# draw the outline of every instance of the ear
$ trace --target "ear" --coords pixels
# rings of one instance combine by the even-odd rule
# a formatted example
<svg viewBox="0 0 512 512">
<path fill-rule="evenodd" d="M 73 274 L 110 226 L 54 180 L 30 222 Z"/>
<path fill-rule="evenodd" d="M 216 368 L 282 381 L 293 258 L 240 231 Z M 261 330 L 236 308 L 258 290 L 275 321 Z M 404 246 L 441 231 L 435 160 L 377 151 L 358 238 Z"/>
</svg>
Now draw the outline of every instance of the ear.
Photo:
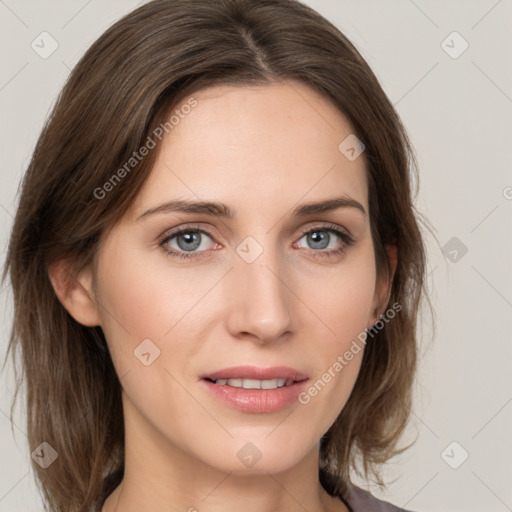
<svg viewBox="0 0 512 512">
<path fill-rule="evenodd" d="M 53 288 L 59 300 L 72 317 L 78 322 L 86 326 L 100 326 L 99 308 L 95 299 L 92 284 L 92 272 L 90 268 L 83 270 L 75 278 L 71 273 L 71 267 L 68 261 L 62 260 L 51 264 L 48 270 L 48 274 Z"/>
<path fill-rule="evenodd" d="M 376 323 L 384 312 L 390 299 L 393 280 L 397 264 L 397 245 L 385 245 L 385 249 L 388 255 L 390 271 L 386 268 L 377 279 L 372 310 L 372 315 L 370 319 L 370 323 L 367 327 L 369 328 Z"/>
</svg>

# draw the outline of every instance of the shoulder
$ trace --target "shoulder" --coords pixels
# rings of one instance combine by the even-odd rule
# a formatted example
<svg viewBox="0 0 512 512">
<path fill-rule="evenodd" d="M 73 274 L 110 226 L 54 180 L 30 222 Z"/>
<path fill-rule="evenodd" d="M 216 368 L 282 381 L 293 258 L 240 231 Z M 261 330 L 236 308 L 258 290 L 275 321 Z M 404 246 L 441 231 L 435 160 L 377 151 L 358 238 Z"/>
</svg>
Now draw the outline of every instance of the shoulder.
<svg viewBox="0 0 512 512">
<path fill-rule="evenodd" d="M 375 497 L 368 492 L 351 484 L 346 483 L 346 490 L 344 498 L 345 502 L 352 512 L 412 512 L 396 506 L 386 501 L 381 500 Z"/>
</svg>

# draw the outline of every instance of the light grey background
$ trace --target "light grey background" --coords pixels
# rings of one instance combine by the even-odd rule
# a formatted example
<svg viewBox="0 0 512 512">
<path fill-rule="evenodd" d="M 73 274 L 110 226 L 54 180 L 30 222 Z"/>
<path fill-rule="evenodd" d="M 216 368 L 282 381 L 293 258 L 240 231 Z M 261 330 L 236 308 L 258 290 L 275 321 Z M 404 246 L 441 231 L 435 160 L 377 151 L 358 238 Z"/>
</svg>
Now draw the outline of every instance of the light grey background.
<svg viewBox="0 0 512 512">
<path fill-rule="evenodd" d="M 511 425 L 512 421 L 511 351 L 512 305 L 511 239 L 512 227 L 512 143 L 511 0 L 451 1 L 401 0 L 309 0 L 305 2 L 335 23 L 354 43 L 371 66 L 404 121 L 418 155 L 420 167 L 420 192 L 416 207 L 430 220 L 441 246 L 426 232 L 429 249 L 428 284 L 436 314 L 437 330 L 432 342 L 428 313 L 422 325 L 421 366 L 411 424 L 405 439 L 417 438 L 415 445 L 388 465 L 389 490 L 385 494 L 372 487 L 374 494 L 418 512 L 512 511 Z M 71 69 L 86 49 L 114 21 L 141 3 L 133 0 L 83 0 L 59 1 L 0 0 L 0 102 L 1 122 L 0 235 L 3 261 L 17 201 L 17 188 L 45 119 Z M 43 510 L 29 465 L 30 451 L 25 439 L 23 410 L 17 407 L 12 434 L 9 410 L 12 394 L 12 370 L 0 379 L 0 512 Z M 8 288 L 0 291 L 2 314 L 0 356 L 4 354 L 12 316 L 11 292 Z M 57 51 L 44 60 L 30 46 L 43 30 L 49 32 L 58 43 Z M 466 40 L 470 47 L 457 58 L 452 58 Z M 465 452 L 470 455 L 456 470 L 449 466 L 459 464 Z M 456 30 L 464 40 L 452 35 L 441 43 Z"/>
</svg>

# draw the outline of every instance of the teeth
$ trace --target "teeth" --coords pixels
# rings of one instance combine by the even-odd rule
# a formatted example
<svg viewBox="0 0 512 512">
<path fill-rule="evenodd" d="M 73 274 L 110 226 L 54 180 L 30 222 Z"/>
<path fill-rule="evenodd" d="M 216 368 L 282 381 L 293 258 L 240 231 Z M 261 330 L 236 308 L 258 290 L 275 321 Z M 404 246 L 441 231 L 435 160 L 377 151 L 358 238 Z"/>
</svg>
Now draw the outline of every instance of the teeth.
<svg viewBox="0 0 512 512">
<path fill-rule="evenodd" d="M 275 389 L 293 384 L 294 381 L 290 379 L 276 379 L 268 380 L 246 379 L 217 379 L 214 384 L 224 385 L 228 385 L 232 387 L 242 388 L 247 389 Z"/>
</svg>

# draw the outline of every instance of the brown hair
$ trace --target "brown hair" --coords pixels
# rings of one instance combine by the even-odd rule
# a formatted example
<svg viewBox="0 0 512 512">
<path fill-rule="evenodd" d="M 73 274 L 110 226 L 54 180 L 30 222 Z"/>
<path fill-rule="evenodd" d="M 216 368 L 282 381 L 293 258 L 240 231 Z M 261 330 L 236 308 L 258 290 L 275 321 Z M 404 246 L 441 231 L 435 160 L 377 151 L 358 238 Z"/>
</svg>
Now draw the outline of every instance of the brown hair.
<svg viewBox="0 0 512 512">
<path fill-rule="evenodd" d="M 378 274 L 390 269 L 384 244 L 397 245 L 398 260 L 389 303 L 398 303 L 402 310 L 367 342 L 361 370 L 349 400 L 321 443 L 321 481 L 332 494 L 343 484 L 329 481 L 328 472 L 349 481 L 351 468 L 379 478 L 378 465 L 398 452 L 397 442 L 408 420 L 416 361 L 416 322 L 420 300 L 424 294 L 425 253 L 416 210 L 412 204 L 410 171 L 418 172 L 413 150 L 401 121 L 378 81 L 358 51 L 338 29 L 312 9 L 294 0 L 154 0 L 133 11 L 110 27 L 87 51 L 70 75 L 41 134 L 24 177 L 2 280 L 9 274 L 14 296 L 14 318 L 6 359 L 11 350 L 14 364 L 19 348 L 27 393 L 28 435 L 31 451 L 45 440 L 58 452 L 58 462 L 45 469 L 33 462 L 33 467 L 51 511 L 85 511 L 99 505 L 123 477 L 124 437 L 120 382 L 113 366 L 101 327 L 85 327 L 74 320 L 58 300 L 47 274 L 50 263 L 63 260 L 72 262 L 74 274 L 93 263 L 101 238 L 123 216 L 149 176 L 159 149 L 152 151 L 109 191 L 108 199 L 98 200 L 95 194 L 166 119 L 171 108 L 189 94 L 212 85 L 266 85 L 285 80 L 298 80 L 322 94 L 346 116 L 358 138 L 364 142 L 372 233 Z M 13 408 L 21 380 L 18 375 Z"/>
</svg>

